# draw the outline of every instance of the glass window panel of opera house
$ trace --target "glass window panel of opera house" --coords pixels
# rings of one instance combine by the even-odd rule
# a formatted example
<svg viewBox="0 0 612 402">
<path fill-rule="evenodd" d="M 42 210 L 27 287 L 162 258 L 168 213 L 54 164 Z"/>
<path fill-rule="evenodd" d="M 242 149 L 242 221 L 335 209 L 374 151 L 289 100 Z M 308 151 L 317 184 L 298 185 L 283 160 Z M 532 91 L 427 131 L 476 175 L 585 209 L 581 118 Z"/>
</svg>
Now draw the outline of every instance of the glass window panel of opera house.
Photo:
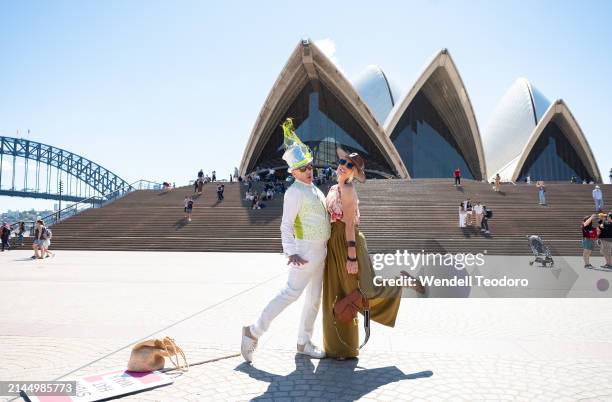
<svg viewBox="0 0 612 402">
<path fill-rule="evenodd" d="M 293 118 L 297 134 L 303 142 L 311 148 L 314 157 L 313 166 L 318 167 L 337 166 L 336 147 L 340 146 L 348 152 L 358 152 L 366 159 L 366 175 L 370 178 L 379 178 L 396 174 L 385 159 L 382 154 L 363 129 L 337 98 L 326 88 L 322 84 L 316 92 L 311 84 L 307 84 L 296 98 L 283 117 L 275 126 L 274 130 L 263 149 L 254 168 L 276 168 L 284 170 L 285 164 L 281 158 L 284 152 L 283 143 L 283 133 L 280 124 L 287 117 Z"/>
<path fill-rule="evenodd" d="M 457 167 L 461 168 L 462 178 L 473 179 L 474 177 L 459 149 L 458 145 L 451 132 L 434 107 L 423 93 L 419 91 L 408 108 L 404 113 L 392 134 L 391 139 L 398 151 L 412 178 L 448 178 Z"/>
<path fill-rule="evenodd" d="M 564 181 L 568 181 L 573 177 L 580 181 L 585 180 L 588 182 L 592 180 L 588 171 L 562 131 L 557 124 L 551 122 L 546 127 L 531 151 L 523 167 L 519 176 L 519 181 L 524 181 L 528 175 L 533 180 Z"/>
</svg>

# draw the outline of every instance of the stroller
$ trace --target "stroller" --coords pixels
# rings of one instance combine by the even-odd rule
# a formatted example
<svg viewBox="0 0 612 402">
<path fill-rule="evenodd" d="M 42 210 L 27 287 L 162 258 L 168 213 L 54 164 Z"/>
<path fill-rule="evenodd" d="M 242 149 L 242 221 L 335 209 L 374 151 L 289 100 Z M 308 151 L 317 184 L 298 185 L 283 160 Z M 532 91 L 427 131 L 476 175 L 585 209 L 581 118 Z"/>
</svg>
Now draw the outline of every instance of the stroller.
<svg viewBox="0 0 612 402">
<path fill-rule="evenodd" d="M 545 245 L 543 241 L 539 236 L 535 235 L 527 236 L 527 237 L 532 253 L 534 254 L 535 260 L 529 261 L 529 265 L 533 265 L 535 261 L 536 262 L 540 263 L 542 267 L 547 267 L 547 264 L 550 264 L 550 268 L 554 266 L 554 261 L 551 255 L 549 248 Z"/>
</svg>

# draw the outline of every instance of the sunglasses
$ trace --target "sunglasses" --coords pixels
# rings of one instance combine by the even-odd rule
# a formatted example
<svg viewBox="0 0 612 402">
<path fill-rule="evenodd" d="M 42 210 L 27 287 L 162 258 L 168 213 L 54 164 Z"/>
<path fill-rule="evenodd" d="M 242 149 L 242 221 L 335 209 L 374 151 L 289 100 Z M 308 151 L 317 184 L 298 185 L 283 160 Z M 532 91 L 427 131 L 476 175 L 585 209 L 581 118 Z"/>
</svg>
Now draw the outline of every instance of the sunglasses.
<svg viewBox="0 0 612 402">
<path fill-rule="evenodd" d="M 309 164 L 307 165 L 299 168 L 297 169 L 301 172 L 305 172 L 307 170 L 311 170 L 313 169 L 313 165 L 312 164 Z"/>
<path fill-rule="evenodd" d="M 349 169 L 351 169 L 355 166 L 354 165 L 352 162 L 348 162 L 348 161 L 344 159 L 341 159 L 338 161 L 339 165 L 347 165 L 345 166 Z"/>
</svg>

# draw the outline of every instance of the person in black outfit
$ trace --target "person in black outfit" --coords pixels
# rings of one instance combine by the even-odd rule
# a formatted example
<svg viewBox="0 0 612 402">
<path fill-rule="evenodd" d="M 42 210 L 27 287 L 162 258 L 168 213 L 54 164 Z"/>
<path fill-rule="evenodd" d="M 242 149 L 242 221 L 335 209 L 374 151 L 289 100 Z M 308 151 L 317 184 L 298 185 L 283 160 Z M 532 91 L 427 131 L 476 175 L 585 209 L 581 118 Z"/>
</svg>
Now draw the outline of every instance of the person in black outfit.
<svg viewBox="0 0 612 402">
<path fill-rule="evenodd" d="M 487 206 L 483 206 L 482 208 L 483 210 L 483 214 L 481 224 L 481 231 L 485 233 L 486 234 L 490 234 L 489 226 L 488 224 L 488 220 L 491 215 L 490 211 L 488 210 Z"/>
<path fill-rule="evenodd" d="M 2 251 L 3 252 L 4 252 L 6 247 L 7 252 L 10 248 L 9 241 L 11 230 L 9 225 L 4 222 L 3 223 L 1 229 L 0 235 L 1 241 L 2 247 L 1 245 Z"/>
<path fill-rule="evenodd" d="M 612 211 L 606 215 L 605 220 L 601 221 L 599 225 L 600 231 L 599 237 L 600 241 L 600 252 L 604 257 L 605 261 L 605 265 L 600 267 L 607 269 L 612 269 Z"/>
</svg>

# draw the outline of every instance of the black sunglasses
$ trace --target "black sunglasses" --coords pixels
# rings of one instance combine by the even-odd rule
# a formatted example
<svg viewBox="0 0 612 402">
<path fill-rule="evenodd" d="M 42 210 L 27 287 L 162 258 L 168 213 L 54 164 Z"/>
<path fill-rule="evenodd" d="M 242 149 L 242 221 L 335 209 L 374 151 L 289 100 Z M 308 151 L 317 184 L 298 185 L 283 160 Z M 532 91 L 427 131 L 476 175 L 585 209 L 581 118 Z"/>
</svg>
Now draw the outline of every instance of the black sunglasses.
<svg viewBox="0 0 612 402">
<path fill-rule="evenodd" d="M 338 161 L 339 165 L 347 165 L 345 166 L 349 169 L 351 169 L 355 166 L 354 165 L 352 162 L 348 162 L 348 161 L 344 159 L 341 159 Z"/>
<path fill-rule="evenodd" d="M 299 168 L 297 169 L 301 172 L 305 172 L 307 170 L 311 170 L 313 169 L 313 165 L 312 164 L 309 164 L 307 165 Z"/>
</svg>

